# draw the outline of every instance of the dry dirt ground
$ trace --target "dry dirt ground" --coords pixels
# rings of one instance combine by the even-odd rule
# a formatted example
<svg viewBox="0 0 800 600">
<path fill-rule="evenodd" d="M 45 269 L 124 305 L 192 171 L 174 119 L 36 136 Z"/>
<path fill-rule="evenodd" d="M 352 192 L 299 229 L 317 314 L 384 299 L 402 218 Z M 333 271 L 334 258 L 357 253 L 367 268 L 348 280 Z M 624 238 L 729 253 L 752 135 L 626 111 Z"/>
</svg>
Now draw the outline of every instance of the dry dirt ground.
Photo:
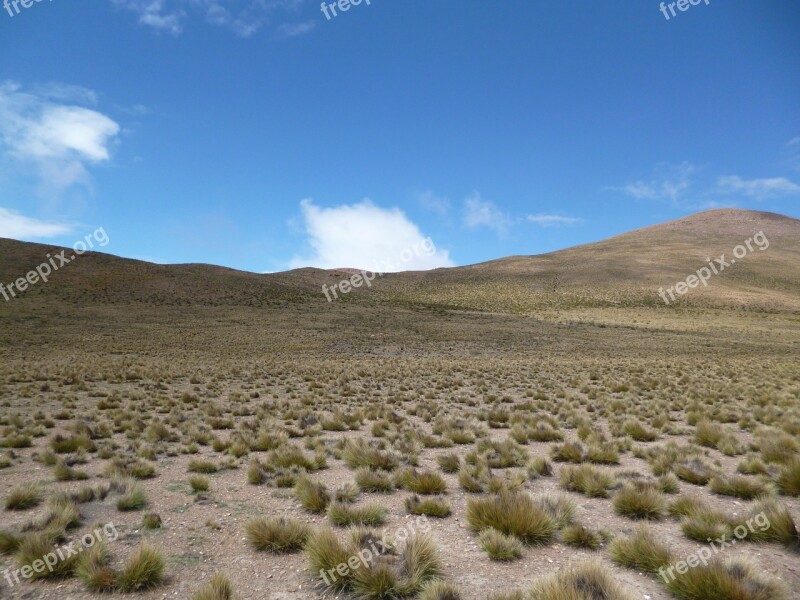
<svg viewBox="0 0 800 600">
<path fill-rule="evenodd" d="M 277 554 L 253 550 L 245 536 L 245 523 L 257 516 L 287 516 L 319 528 L 329 519 L 303 509 L 292 490 L 270 479 L 258 486 L 247 482 L 250 461 L 271 462 L 272 450 L 258 450 L 256 440 L 262 432 L 326 459 L 327 466 L 308 475 L 332 491 L 355 478 L 341 456 L 345 440 L 363 439 L 381 445 L 404 466 L 440 473 L 448 488 L 442 496 L 452 510 L 449 517 L 427 519 L 440 552 L 444 579 L 456 585 L 466 600 L 484 600 L 499 592 L 528 588 L 537 580 L 585 558 L 599 558 L 635 598 L 667 599 L 673 597 L 655 576 L 613 562 L 607 541 L 597 550 L 576 549 L 558 540 L 526 548 L 519 561 L 490 561 L 466 517 L 468 502 L 491 494 L 464 492 L 455 473 L 442 473 L 436 457 L 455 452 L 463 463 L 483 439 L 505 443 L 515 429 L 550 423 L 564 440 L 519 442 L 522 458 L 512 468 L 491 468 L 491 475 L 524 474 L 517 488 L 536 496 L 564 494 L 575 503 L 574 521 L 620 538 L 635 531 L 641 522 L 616 514 L 612 503 L 619 486 L 633 471 L 655 480 L 646 452 L 673 443 L 699 453 L 719 476 L 733 476 L 745 457 L 763 458 L 766 472 L 746 476 L 787 507 L 795 522 L 800 522 L 799 498 L 779 490 L 780 471 L 797 458 L 800 439 L 800 319 L 793 314 L 600 310 L 554 312 L 537 317 L 400 311 L 393 314 L 345 308 L 334 316 L 284 312 L 280 318 L 254 310 L 134 309 L 99 307 L 53 314 L 19 312 L 0 335 L 0 441 L 30 435 L 31 446 L 0 449 L 11 464 L 0 470 L 0 501 L 21 484 L 38 481 L 47 494 L 107 483 L 114 461 L 151 465 L 155 474 L 139 481 L 146 491 L 147 508 L 123 512 L 117 509 L 118 494 L 79 505 L 83 525 L 66 533 L 70 540 L 100 524 L 114 522 L 120 537 L 107 545 L 116 568 L 144 541 L 160 550 L 167 563 L 163 582 L 134 596 L 144 598 L 189 598 L 218 571 L 227 574 L 242 599 L 293 600 L 350 596 L 322 591 L 304 552 Z M 607 498 L 593 498 L 561 487 L 560 472 L 575 465 L 555 460 L 553 448 L 570 441 L 611 445 L 619 451 L 617 464 L 595 465 L 614 474 L 617 482 Z M 787 544 L 742 542 L 723 551 L 725 558 L 750 557 L 764 574 L 787 585 L 789 597 L 800 597 L 800 554 Z M 0 578 L 0 598 L 105 599 L 110 595 L 90 592 L 79 578 L 9 584 Z M 663 495 L 667 503 L 684 496 L 696 497 L 733 519 L 747 514 L 752 500 L 714 493 L 709 486 L 680 481 L 679 493 Z M 56 481 L 53 464 L 45 464 L 56 435 L 71 437 L 90 431 L 91 449 L 54 455 L 89 476 L 87 481 Z M 404 502 L 411 492 L 395 488 L 391 493 L 359 493 L 356 507 L 375 500 L 388 510 L 380 530 L 390 535 L 409 522 Z M 655 535 L 679 560 L 705 546 L 684 536 L 678 519 L 666 515 L 649 523 Z M 29 510 L 2 510 L 2 530 L 18 532 L 48 510 L 45 502 Z M 220 470 L 207 475 L 211 489 L 204 495 L 191 492 L 189 462 L 200 458 L 213 462 Z M 697 424 L 704 421 L 722 429 L 725 441 L 715 447 L 698 443 Z M 657 439 L 639 442 L 622 431 L 626 423 L 640 422 Z M 527 467 L 537 456 L 552 464 L 553 475 L 534 477 Z M 766 457 L 768 440 L 787 440 L 781 460 Z M 145 514 L 158 513 L 164 526 L 150 531 L 141 525 Z M 474 431 L 472 443 L 451 444 L 455 431 Z M 16 567 L 13 555 L 0 556 L 0 570 Z M 298 474 L 286 471 L 290 483 Z"/>
</svg>

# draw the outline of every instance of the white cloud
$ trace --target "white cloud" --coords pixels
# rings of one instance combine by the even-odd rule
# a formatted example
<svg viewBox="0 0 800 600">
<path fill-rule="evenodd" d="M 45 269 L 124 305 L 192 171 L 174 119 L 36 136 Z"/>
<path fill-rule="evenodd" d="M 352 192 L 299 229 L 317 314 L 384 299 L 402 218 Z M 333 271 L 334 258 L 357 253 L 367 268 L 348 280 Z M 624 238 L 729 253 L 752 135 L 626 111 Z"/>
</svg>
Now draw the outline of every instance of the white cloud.
<svg viewBox="0 0 800 600">
<path fill-rule="evenodd" d="M 464 224 L 469 228 L 473 229 L 483 227 L 495 230 L 499 234 L 505 234 L 512 223 L 512 219 L 489 201 L 484 201 L 479 192 L 475 192 L 464 201 Z"/>
<path fill-rule="evenodd" d="M 722 193 L 741 194 L 747 197 L 753 198 L 761 200 L 770 197 L 800 193 L 800 185 L 796 184 L 785 177 L 745 180 L 738 176 L 728 176 L 720 177 L 717 182 L 719 191 Z"/>
<path fill-rule="evenodd" d="M 543 227 L 572 225 L 579 223 L 582 219 L 571 217 L 567 217 L 558 215 L 544 214 L 537 214 L 535 215 L 528 215 L 527 220 Z"/>
<path fill-rule="evenodd" d="M 282 11 L 292 16 L 296 15 L 305 0 L 241 0 L 237 2 L 226 0 L 112 0 L 114 4 L 137 14 L 139 22 L 159 32 L 165 32 L 176 36 L 182 33 L 185 22 L 192 13 L 200 13 L 209 24 L 230 29 L 237 35 L 245 38 L 253 35 L 270 21 L 271 13 Z M 309 32 L 314 28 L 315 22 L 289 23 L 280 26 L 277 31 L 286 36 L 294 36 Z"/>
<path fill-rule="evenodd" d="M 785 144 L 785 152 L 788 156 L 788 163 L 794 170 L 800 171 L 800 136 L 796 136 Z"/>
<path fill-rule="evenodd" d="M 443 217 L 448 215 L 450 208 L 450 202 L 447 198 L 438 196 L 430 190 L 417 193 L 417 200 L 424 209 L 431 211 Z"/>
<path fill-rule="evenodd" d="M 65 102 L 71 102 L 84 105 L 96 105 L 98 102 L 98 94 L 94 91 L 81 86 L 65 84 L 57 82 L 46 83 L 34 86 L 33 93 L 38 96 Z"/>
<path fill-rule="evenodd" d="M 166 0 L 113 0 L 114 4 L 137 14 L 139 23 L 150 27 L 160 32 L 165 32 L 176 36 L 180 34 L 183 28 L 181 23 L 185 15 L 184 10 L 167 8 L 167 4 Z"/>
<path fill-rule="evenodd" d="M 316 206 L 311 199 L 301 201 L 301 209 L 308 242 L 312 250 L 312 255 L 308 257 L 295 256 L 290 263 L 291 269 L 311 266 L 325 269 L 344 268 L 355 268 L 383 272 L 422 270 L 454 266 L 447 250 L 436 249 L 431 240 L 397 208 L 386 209 L 376 206 L 368 200 L 355 204 L 324 208 Z"/>
<path fill-rule="evenodd" d="M 48 238 L 66 234 L 73 230 L 72 226 L 65 224 L 48 222 L 24 216 L 15 211 L 0 207 L 0 238 L 9 238 L 18 240 L 36 238 Z"/>
<path fill-rule="evenodd" d="M 669 200 L 675 203 L 679 202 L 691 186 L 691 176 L 697 171 L 696 167 L 687 161 L 674 165 L 663 163 L 657 165 L 654 177 L 648 180 L 637 180 L 619 187 L 610 188 L 622 192 L 636 199 L 657 200 Z"/>
<path fill-rule="evenodd" d="M 57 193 L 75 184 L 89 184 L 87 165 L 108 161 L 110 157 L 110 146 L 120 131 L 119 124 L 97 111 L 79 106 L 55 103 L 50 97 L 21 91 L 20 86 L 12 82 L 0 83 L 0 159 L 13 162 L 22 168 L 33 167 L 37 172 L 43 186 L 46 190 Z"/>
<path fill-rule="evenodd" d="M 315 28 L 317 23 L 316 21 L 304 21 L 306 22 L 286 23 L 277 28 L 280 34 L 287 37 L 293 37 L 305 34 L 309 32 Z"/>
</svg>

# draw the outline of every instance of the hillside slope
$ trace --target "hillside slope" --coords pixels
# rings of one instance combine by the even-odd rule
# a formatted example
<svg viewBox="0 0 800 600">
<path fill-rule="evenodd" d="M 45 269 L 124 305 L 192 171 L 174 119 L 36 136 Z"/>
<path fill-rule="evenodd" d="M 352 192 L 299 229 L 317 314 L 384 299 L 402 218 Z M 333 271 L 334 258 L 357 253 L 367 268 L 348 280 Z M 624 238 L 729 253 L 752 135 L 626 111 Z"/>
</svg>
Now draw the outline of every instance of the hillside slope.
<svg viewBox="0 0 800 600">
<path fill-rule="evenodd" d="M 770 246 L 762 251 L 755 242 L 746 256 L 679 300 L 678 305 L 800 311 L 800 220 L 771 213 L 726 209 L 704 212 L 678 220 L 632 231 L 603 241 L 538 256 L 516 256 L 469 266 L 423 272 L 388 274 L 376 280 L 371 290 L 360 289 L 338 302 L 393 306 L 401 305 L 498 312 L 524 312 L 544 308 L 615 306 L 664 306 L 657 290 L 674 285 L 724 253 L 729 261 L 735 248 L 762 230 Z M 322 283 L 333 284 L 348 276 L 348 270 L 330 271 L 307 269 L 264 275 L 207 265 L 158 265 L 91 252 L 57 271 L 46 285 L 36 284 L 12 303 L 0 302 L 0 314 L 8 313 L 14 303 L 53 303 L 57 305 L 124 304 L 277 307 L 309 305 L 319 310 L 328 305 L 320 290 Z M 0 282 L 10 283 L 61 250 L 52 246 L 0 239 Z"/>
</svg>

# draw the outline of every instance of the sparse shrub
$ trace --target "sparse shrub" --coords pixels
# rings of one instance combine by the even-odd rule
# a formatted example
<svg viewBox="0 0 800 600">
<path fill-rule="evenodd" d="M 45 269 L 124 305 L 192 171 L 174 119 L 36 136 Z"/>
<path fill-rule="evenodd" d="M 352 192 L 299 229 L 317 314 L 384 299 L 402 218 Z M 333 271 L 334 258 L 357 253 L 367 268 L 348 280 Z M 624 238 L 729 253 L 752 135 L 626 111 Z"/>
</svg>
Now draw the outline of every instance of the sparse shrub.
<svg viewBox="0 0 800 600">
<path fill-rule="evenodd" d="M 203 492 L 207 492 L 209 489 L 209 482 L 208 478 L 201 476 L 192 476 L 189 481 L 191 489 L 196 493 Z"/>
<path fill-rule="evenodd" d="M 256 550 L 272 552 L 278 554 L 296 551 L 301 549 L 310 535 L 310 526 L 295 520 L 278 517 L 267 518 L 259 517 L 251 520 L 246 524 L 246 536 L 249 542 Z"/>
<path fill-rule="evenodd" d="M 118 574 L 109 566 L 110 556 L 107 548 L 104 543 L 99 543 L 80 554 L 75 567 L 75 573 L 88 590 L 94 592 L 105 593 L 112 592 L 117 586 Z"/>
<path fill-rule="evenodd" d="M 419 600 L 463 600 L 463 596 L 457 587 L 452 584 L 439 580 L 431 580 L 423 587 L 419 596 Z"/>
<path fill-rule="evenodd" d="M 789 496 L 800 496 L 800 457 L 796 457 L 781 467 L 777 480 L 777 486 L 780 493 Z"/>
<path fill-rule="evenodd" d="M 43 496 L 42 491 L 39 485 L 35 483 L 26 483 L 13 488 L 5 500 L 5 506 L 6 510 L 26 510 L 37 506 L 42 502 Z"/>
<path fill-rule="evenodd" d="M 516 537 L 502 533 L 502 532 L 490 527 L 481 531 L 478 538 L 479 545 L 486 552 L 490 559 L 497 561 L 512 561 L 521 557 L 523 552 L 523 544 Z"/>
<path fill-rule="evenodd" d="M 535 583 L 529 595 L 530 600 L 632 600 L 636 598 L 619 584 L 609 570 L 598 561 L 593 561 L 576 564 L 568 567 L 556 574 L 546 577 Z"/>
<path fill-rule="evenodd" d="M 117 578 L 117 587 L 124 592 L 139 592 L 157 586 L 162 580 L 165 567 L 164 560 L 160 551 L 144 543 L 128 558 Z"/>
<path fill-rule="evenodd" d="M 658 432 L 645 426 L 637 420 L 633 419 L 625 422 L 622 428 L 622 433 L 631 437 L 633 440 L 641 442 L 651 442 L 656 440 L 659 436 Z"/>
<path fill-rule="evenodd" d="M 444 454 L 437 457 L 437 462 L 441 470 L 445 473 L 452 474 L 457 473 L 461 466 L 461 459 L 456 453 L 449 453 L 448 454 Z"/>
<path fill-rule="evenodd" d="M 551 515 L 531 498 L 526 492 L 504 492 L 493 497 L 472 499 L 468 501 L 466 516 L 468 524 L 473 531 L 479 532 L 488 528 L 493 528 L 507 535 L 514 535 L 522 541 L 529 544 L 546 544 L 553 540 L 556 530 L 556 524 Z"/>
<path fill-rule="evenodd" d="M 192 595 L 192 600 L 235 600 L 235 594 L 233 586 L 229 579 L 223 574 L 217 573 L 212 580 Z"/>
<path fill-rule="evenodd" d="M 447 488 L 445 481 L 439 474 L 432 471 L 418 471 L 414 469 L 405 469 L 397 475 L 395 482 L 398 488 L 402 488 L 417 494 L 427 495 L 444 493 Z"/>
<path fill-rule="evenodd" d="M 607 497 L 609 490 L 613 488 L 615 484 L 614 476 L 609 472 L 590 465 L 582 465 L 574 467 L 563 467 L 560 474 L 560 483 L 563 488 L 570 491 L 576 491 L 590 497 Z"/>
<path fill-rule="evenodd" d="M 8 556 L 15 553 L 18 549 L 23 538 L 7 530 L 0 530 L 0 555 Z"/>
<path fill-rule="evenodd" d="M 627 484 L 614 495 L 613 506 L 616 513 L 633 519 L 640 519 L 661 520 L 666 514 L 666 502 L 660 491 L 651 485 Z"/>
<path fill-rule="evenodd" d="M 703 486 L 707 484 L 715 472 L 705 462 L 696 458 L 674 465 L 674 474 L 681 479 L 695 485 Z"/>
<path fill-rule="evenodd" d="M 150 530 L 160 529 L 162 526 L 162 518 L 158 514 L 154 513 L 149 513 L 143 516 L 143 528 Z"/>
<path fill-rule="evenodd" d="M 681 574 L 675 570 L 673 579 L 668 576 L 667 587 L 673 595 L 686 600 L 788 600 L 789 595 L 782 584 L 761 574 L 761 570 L 750 563 L 740 560 L 722 562 L 716 560 L 706 565 L 699 565 Z"/>
<path fill-rule="evenodd" d="M 32 532 L 25 535 L 20 542 L 16 555 L 17 563 L 19 568 L 30 567 L 34 562 L 39 561 L 53 551 L 54 544 L 57 540 L 57 535 L 52 532 Z M 46 569 L 40 572 L 34 571 L 31 579 L 54 578 L 61 578 L 69 575 L 73 572 L 79 555 L 72 555 L 56 563 L 52 571 Z"/>
<path fill-rule="evenodd" d="M 383 505 L 373 503 L 358 507 L 340 503 L 333 503 L 328 506 L 327 515 L 330 520 L 334 525 L 341 526 L 361 525 L 368 526 L 377 526 L 385 523 L 386 509 Z"/>
<path fill-rule="evenodd" d="M 219 470 L 217 465 L 211 461 L 193 458 L 189 463 L 188 470 L 191 472 L 206 474 L 216 473 Z"/>
<path fill-rule="evenodd" d="M 573 522 L 575 510 L 575 503 L 571 498 L 564 494 L 549 494 L 536 498 L 536 503 L 540 506 L 550 515 L 558 529 L 562 529 Z"/>
<path fill-rule="evenodd" d="M 398 463 L 397 459 L 388 453 L 370 445 L 362 439 L 356 441 L 348 440 L 342 453 L 342 458 L 350 468 L 355 469 L 362 467 L 368 467 L 372 469 L 380 469 L 386 471 L 392 471 L 397 467 Z"/>
<path fill-rule="evenodd" d="M 299 477 L 294 487 L 294 492 L 300 503 L 306 510 L 316 513 L 320 513 L 325 511 L 330 501 L 330 494 L 324 484 L 312 482 L 308 477 Z"/>
<path fill-rule="evenodd" d="M 554 461 L 559 462 L 563 462 L 580 463 L 585 461 L 585 451 L 583 445 L 578 442 L 566 442 L 566 443 L 553 446 L 551 449 L 551 456 Z"/>
<path fill-rule="evenodd" d="M 379 470 L 374 470 L 366 467 L 362 467 L 357 470 L 355 474 L 355 480 L 360 489 L 366 492 L 391 492 L 394 488 L 394 484 L 390 475 L 387 471 Z"/>
<path fill-rule="evenodd" d="M 553 468 L 551 463 L 547 459 L 540 457 L 534 457 L 528 464 L 527 469 L 528 475 L 531 480 L 539 477 L 548 477 L 553 475 Z"/>
<path fill-rule="evenodd" d="M 743 499 L 749 500 L 761 495 L 766 491 L 766 487 L 763 482 L 743 476 L 734 475 L 729 477 L 720 476 L 716 476 L 711 479 L 710 488 L 716 493 L 722 495 L 731 496 Z"/>
<path fill-rule="evenodd" d="M 606 539 L 606 536 L 601 532 L 592 530 L 580 524 L 574 524 L 568 526 L 561 531 L 561 541 L 566 544 L 575 547 L 593 550 L 599 549 Z"/>
<path fill-rule="evenodd" d="M 471 493 L 481 493 L 485 490 L 485 486 L 473 472 L 473 471 L 465 465 L 459 470 L 458 477 L 458 481 L 461 488 L 465 491 Z"/>
<path fill-rule="evenodd" d="M 124 512 L 131 511 L 140 510 L 146 507 L 148 503 L 145 490 L 140 483 L 134 480 L 129 480 L 124 483 L 123 495 L 117 500 L 117 509 Z"/>
<path fill-rule="evenodd" d="M 428 516 L 438 518 L 444 518 L 450 515 L 451 509 L 445 500 L 437 498 L 429 498 L 421 499 L 416 494 L 406 499 L 405 505 L 408 513 L 411 514 Z"/>
<path fill-rule="evenodd" d="M 640 569 L 652 573 L 657 573 L 659 569 L 671 563 L 672 556 L 668 549 L 656 540 L 648 526 L 644 525 L 638 528 L 633 535 L 615 538 L 611 543 L 609 548 L 611 557 L 615 562 L 630 568 Z"/>
</svg>

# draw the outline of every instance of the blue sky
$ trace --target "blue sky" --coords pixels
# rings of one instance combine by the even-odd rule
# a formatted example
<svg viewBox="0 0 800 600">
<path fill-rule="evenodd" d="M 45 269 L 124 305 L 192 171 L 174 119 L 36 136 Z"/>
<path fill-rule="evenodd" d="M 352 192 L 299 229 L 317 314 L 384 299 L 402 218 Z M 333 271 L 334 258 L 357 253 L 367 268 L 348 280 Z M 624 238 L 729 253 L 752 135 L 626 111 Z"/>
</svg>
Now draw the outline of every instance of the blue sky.
<svg viewBox="0 0 800 600">
<path fill-rule="evenodd" d="M 366 267 L 430 237 L 437 251 L 405 262 L 403 268 L 463 265 L 514 254 L 537 254 L 591 241 L 713 207 L 732 206 L 800 215 L 800 5 L 794 0 L 702 0 L 667 20 L 654 0 L 526 2 L 371 0 L 327 20 L 318 2 L 299 0 L 47 0 L 0 14 L 0 236 L 69 245 L 101 226 L 109 235 L 108 253 L 165 263 L 204 262 L 264 273 L 303 265 Z"/>
</svg>

